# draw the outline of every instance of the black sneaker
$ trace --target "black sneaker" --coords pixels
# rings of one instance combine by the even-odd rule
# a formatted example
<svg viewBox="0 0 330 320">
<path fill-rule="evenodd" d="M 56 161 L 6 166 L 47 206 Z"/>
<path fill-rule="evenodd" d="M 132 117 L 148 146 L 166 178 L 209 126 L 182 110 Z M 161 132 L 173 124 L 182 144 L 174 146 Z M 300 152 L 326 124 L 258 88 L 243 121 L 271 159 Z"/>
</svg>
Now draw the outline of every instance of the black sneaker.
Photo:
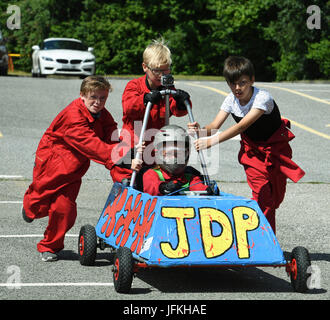
<svg viewBox="0 0 330 320">
<path fill-rule="evenodd" d="M 27 217 L 23 206 L 22 208 L 22 216 L 25 222 L 29 223 L 33 222 L 34 219 L 29 218 Z"/>
</svg>

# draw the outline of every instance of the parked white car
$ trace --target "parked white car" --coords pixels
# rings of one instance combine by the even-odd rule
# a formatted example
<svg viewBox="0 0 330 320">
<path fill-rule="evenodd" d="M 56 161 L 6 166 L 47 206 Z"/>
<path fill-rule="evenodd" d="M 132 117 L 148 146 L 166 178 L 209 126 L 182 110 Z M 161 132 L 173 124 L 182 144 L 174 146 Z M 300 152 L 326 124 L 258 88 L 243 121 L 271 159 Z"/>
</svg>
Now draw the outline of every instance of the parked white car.
<svg viewBox="0 0 330 320">
<path fill-rule="evenodd" d="M 32 77 L 44 76 L 53 74 L 66 75 L 77 75 L 83 77 L 95 74 L 95 57 L 92 52 L 94 48 L 87 47 L 79 40 L 71 38 L 49 38 L 44 40 L 41 46 L 35 45 L 32 47 L 33 51 L 32 56 Z"/>
</svg>

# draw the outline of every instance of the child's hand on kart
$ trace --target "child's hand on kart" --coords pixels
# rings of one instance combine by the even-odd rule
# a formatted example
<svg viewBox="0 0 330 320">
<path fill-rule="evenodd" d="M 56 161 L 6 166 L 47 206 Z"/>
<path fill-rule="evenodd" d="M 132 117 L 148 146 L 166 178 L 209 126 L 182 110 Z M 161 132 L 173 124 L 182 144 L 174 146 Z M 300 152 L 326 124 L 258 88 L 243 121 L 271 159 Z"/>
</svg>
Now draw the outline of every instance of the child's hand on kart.
<svg viewBox="0 0 330 320">
<path fill-rule="evenodd" d="M 200 138 L 195 140 L 194 143 L 195 148 L 197 151 L 209 148 L 218 143 L 218 136 L 217 134 L 207 138 Z"/>
<path fill-rule="evenodd" d="M 145 145 L 145 141 L 143 141 L 141 146 L 141 144 L 136 145 L 135 148 L 138 154 L 139 153 L 142 155 L 144 151 L 146 146 Z"/>
<path fill-rule="evenodd" d="M 200 126 L 198 122 L 194 121 L 196 122 L 190 123 L 187 124 L 188 130 L 188 134 L 194 136 L 197 132 L 197 135 L 200 129 Z"/>
<path fill-rule="evenodd" d="M 136 159 L 132 159 L 131 169 L 135 171 L 139 171 L 142 168 L 143 160 L 138 159 L 134 158 Z"/>
<path fill-rule="evenodd" d="M 138 158 L 134 158 L 136 159 L 132 159 L 131 169 L 135 171 L 139 171 L 142 168 L 143 160 L 142 160 Z M 141 146 L 141 144 L 139 144 L 135 146 L 137 153 L 139 153 L 141 156 L 142 159 L 142 155 L 145 149 L 145 142 L 143 142 Z"/>
</svg>

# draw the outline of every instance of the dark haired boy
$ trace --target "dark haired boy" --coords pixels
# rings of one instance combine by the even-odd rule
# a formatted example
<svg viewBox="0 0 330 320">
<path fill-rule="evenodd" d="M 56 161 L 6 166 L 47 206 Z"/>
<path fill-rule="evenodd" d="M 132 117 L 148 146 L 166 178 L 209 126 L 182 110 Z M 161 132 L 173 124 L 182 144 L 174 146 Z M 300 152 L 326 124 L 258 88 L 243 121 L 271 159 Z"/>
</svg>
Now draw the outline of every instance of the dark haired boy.
<svg viewBox="0 0 330 320">
<path fill-rule="evenodd" d="M 231 91 L 222 104 L 219 112 L 213 121 L 204 127 L 208 135 L 211 135 L 211 130 L 220 128 L 231 113 L 236 123 L 224 131 L 205 139 L 197 139 L 194 143 L 197 150 L 208 148 L 216 144 L 221 143 L 239 134 L 241 135 L 241 147 L 239 153 L 239 163 L 243 165 L 246 173 L 248 183 L 252 191 L 253 199 L 257 201 L 275 233 L 275 211 L 283 201 L 286 189 L 287 177 L 296 183 L 306 174 L 297 164 L 292 161 L 292 150 L 289 143 L 294 137 L 293 133 L 288 129 L 290 125 L 289 121 L 281 118 L 279 108 L 271 96 L 267 91 L 253 86 L 255 79 L 253 64 L 246 57 L 231 56 L 225 60 L 223 74 Z M 195 131 L 200 130 L 199 124 L 195 122 L 187 124 L 189 129 Z"/>
</svg>

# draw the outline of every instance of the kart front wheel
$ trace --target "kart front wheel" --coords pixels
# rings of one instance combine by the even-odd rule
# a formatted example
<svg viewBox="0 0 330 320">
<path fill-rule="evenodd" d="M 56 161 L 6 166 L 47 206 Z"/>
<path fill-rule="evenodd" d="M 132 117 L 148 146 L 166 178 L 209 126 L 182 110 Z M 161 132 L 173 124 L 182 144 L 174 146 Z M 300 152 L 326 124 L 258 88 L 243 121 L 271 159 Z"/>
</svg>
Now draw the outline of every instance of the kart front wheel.
<svg viewBox="0 0 330 320">
<path fill-rule="evenodd" d="M 94 265 L 96 257 L 97 247 L 97 238 L 96 234 L 95 229 L 93 226 L 89 225 L 85 225 L 80 229 L 78 247 L 78 251 L 80 263 L 81 265 L 88 266 Z"/>
<path fill-rule="evenodd" d="M 131 288 L 133 277 L 133 267 L 134 263 L 131 250 L 126 247 L 120 247 L 117 251 L 114 258 L 113 275 L 113 279 L 114 285 L 116 292 L 121 293 L 128 293 Z"/>
<path fill-rule="evenodd" d="M 307 291 L 308 287 L 307 283 L 310 276 L 311 276 L 310 269 L 311 262 L 309 254 L 307 249 L 303 247 L 297 247 L 292 250 L 291 256 L 291 262 L 289 263 L 290 267 L 289 268 L 289 272 L 293 289 L 297 292 L 303 293 Z"/>
</svg>

